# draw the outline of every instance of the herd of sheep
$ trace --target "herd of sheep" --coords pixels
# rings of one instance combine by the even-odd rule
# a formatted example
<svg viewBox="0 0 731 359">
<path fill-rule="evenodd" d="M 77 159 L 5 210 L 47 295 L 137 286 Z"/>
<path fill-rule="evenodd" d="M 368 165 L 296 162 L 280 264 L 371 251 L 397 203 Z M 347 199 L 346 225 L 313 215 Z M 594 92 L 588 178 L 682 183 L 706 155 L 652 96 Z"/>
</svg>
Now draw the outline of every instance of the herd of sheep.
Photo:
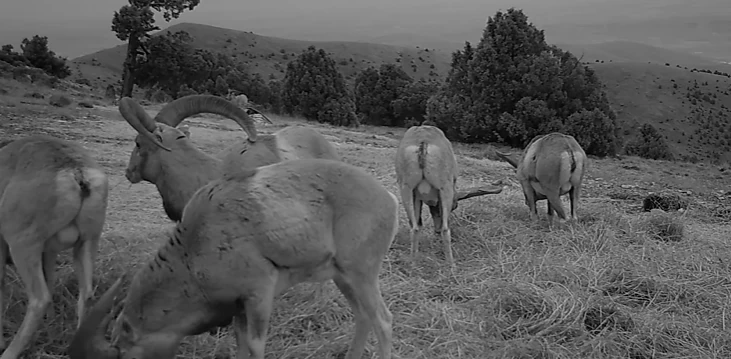
<svg viewBox="0 0 731 359">
<path fill-rule="evenodd" d="M 0 348 L 6 348 L 0 359 L 17 359 L 32 341 L 51 302 L 56 254 L 72 247 L 79 288 L 77 331 L 68 347 L 69 358 L 173 358 L 183 338 L 232 324 L 238 345 L 237 358 L 263 359 L 273 300 L 282 291 L 298 283 L 333 280 L 352 307 L 356 328 L 346 359 L 361 359 L 370 329 L 376 333 L 380 358 L 391 358 L 393 317 L 382 297 L 378 281 L 380 267 L 399 229 L 398 198 L 365 170 L 343 162 L 332 144 L 319 132 L 307 126 L 290 126 L 268 135 L 258 133 L 246 107 L 217 96 L 191 95 L 172 101 L 152 119 L 136 101 L 126 97 L 119 101 L 119 112 L 138 133 L 125 176 L 132 183 L 146 181 L 157 185 L 167 217 L 176 222 L 175 230 L 153 258 L 133 275 L 126 294 L 121 295 L 122 277 L 88 310 L 87 303 L 93 295 L 93 268 L 105 220 L 109 187 L 106 173 L 79 143 L 37 134 L 0 144 L 0 282 L 4 276 L 5 263 L 12 261 L 26 289 L 28 303 L 24 320 L 8 347 L 0 334 Z M 401 200 L 409 222 L 412 255 L 418 251 L 417 230 L 422 226 L 421 211 L 425 203 L 434 219 L 434 230 L 443 242 L 446 261 L 454 269 L 448 218 L 461 199 L 502 192 L 500 183 L 465 189 L 457 189 L 458 166 L 451 144 L 439 128 L 425 125 L 408 128 L 395 154 L 395 169 Z M 533 220 L 537 217 L 536 200 L 547 199 L 550 226 L 554 212 L 567 219 L 559 197 L 568 193 L 571 201 L 570 217 L 575 219 L 582 181 L 589 160 L 575 138 L 557 132 L 535 137 L 521 155 L 497 154 L 514 166 Z M 208 156 L 193 145 L 186 126 L 177 127 L 185 118 L 201 113 L 214 113 L 236 121 L 249 137 L 216 157 Z M 113 341 L 107 341 L 104 335 L 111 323 Z M 0 309 L 4 291 L 0 285 Z"/>
</svg>

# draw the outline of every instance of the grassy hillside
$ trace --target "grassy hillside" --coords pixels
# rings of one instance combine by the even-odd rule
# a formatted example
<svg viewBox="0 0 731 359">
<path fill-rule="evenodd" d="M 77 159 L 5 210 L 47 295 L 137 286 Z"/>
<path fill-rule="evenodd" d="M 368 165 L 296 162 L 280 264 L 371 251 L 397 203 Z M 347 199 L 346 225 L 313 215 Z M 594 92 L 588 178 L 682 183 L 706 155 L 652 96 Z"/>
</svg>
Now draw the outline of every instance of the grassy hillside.
<svg viewBox="0 0 731 359">
<path fill-rule="evenodd" d="M 578 222 L 564 224 L 553 230 L 547 229 L 544 200 L 539 204 L 540 222 L 531 222 L 518 185 L 513 183 L 514 171 L 507 163 L 493 161 L 494 146 L 453 144 L 461 170 L 458 184 L 461 188 L 502 179 L 508 184 L 502 193 L 463 201 L 450 217 L 457 272 L 451 274 L 445 265 L 441 242 L 433 233 L 429 216 L 425 210 L 420 252 L 416 259 L 410 256 L 409 230 L 403 207 L 398 207 L 400 229 L 385 258 L 380 277 L 380 288 L 393 317 L 394 358 L 434 359 L 535 358 L 727 358 L 731 356 L 730 310 L 731 267 L 728 258 L 731 230 L 719 190 L 728 190 L 728 175 L 714 166 L 635 159 L 594 159 L 584 182 Z M 0 142 L 39 132 L 80 142 L 98 160 L 110 178 L 109 207 L 94 272 L 95 301 L 121 273 L 145 265 L 169 238 L 173 225 L 165 215 L 157 189 L 149 183 L 130 185 L 124 176 L 135 133 L 114 107 L 100 103 L 93 108 L 49 106 L 48 96 L 61 91 L 0 79 L 0 129 Z M 276 298 L 266 349 L 268 358 L 343 358 L 353 334 L 353 313 L 332 282 L 297 285 Z M 393 154 L 405 130 L 367 126 L 353 129 L 306 123 L 327 136 L 347 163 L 363 168 L 394 193 L 398 193 L 393 166 Z M 53 309 L 44 320 L 36 339 L 25 354 L 29 358 L 63 358 L 74 328 L 77 287 L 70 250 L 59 255 L 58 276 L 52 288 Z M 204 152 L 212 155 L 242 140 L 243 132 L 232 122 L 206 115 L 186 120 L 191 128 L 191 141 Z M 186 338 L 178 350 L 178 358 L 235 358 L 236 343 L 229 327 L 215 333 Z M 4 327 L 8 339 L 17 332 L 28 300 L 16 270 L 7 270 Z M 642 196 L 657 190 L 683 191 L 692 205 L 684 213 L 648 214 L 638 211 Z M 303 120 L 273 116 L 276 125 L 256 126 L 261 133 L 271 133 L 289 124 L 302 124 Z M 93 101 L 95 94 L 74 92 L 71 99 Z M 367 357 L 372 357 L 376 340 L 369 340 Z M 157 105 L 146 108 L 152 116 L 161 107 Z M 46 98 L 28 97 L 28 93 L 38 93 Z"/>
<path fill-rule="evenodd" d="M 253 71 L 261 74 L 266 79 L 275 78 L 282 79 L 285 73 L 287 64 L 311 44 L 328 52 L 338 64 L 339 69 L 347 79 L 352 80 L 358 72 L 369 66 L 377 66 L 383 63 L 397 63 L 413 78 L 437 78 L 444 75 L 448 71 L 451 54 L 424 48 L 393 46 L 380 44 L 353 42 L 313 42 L 262 36 L 252 33 L 199 24 L 181 23 L 170 27 L 156 34 L 185 30 L 193 37 L 193 46 L 227 54 L 250 66 Z M 75 72 L 74 76 L 82 76 L 91 80 L 94 85 L 102 86 L 118 80 L 121 76 L 123 63 L 126 52 L 126 45 L 120 45 L 115 47 L 80 57 L 72 60 L 72 68 Z"/>
<path fill-rule="evenodd" d="M 731 124 L 728 120 L 731 110 L 731 79 L 721 76 L 695 72 L 674 66 L 643 63 L 605 63 L 592 65 L 606 86 L 609 100 L 617 114 L 626 138 L 632 137 L 643 123 L 648 122 L 656 126 L 666 138 L 674 153 L 683 156 L 731 160 Z"/>
<path fill-rule="evenodd" d="M 691 72 L 693 68 L 719 70 L 731 73 L 731 67 L 701 56 L 627 41 L 614 41 L 600 44 L 586 45 L 558 45 L 580 57 L 584 53 L 584 60 L 590 63 L 606 86 L 611 104 L 617 112 L 625 140 L 631 139 L 643 122 L 652 123 L 666 136 L 673 152 L 680 158 L 687 158 L 731 160 L 730 146 L 731 129 L 725 118 L 731 103 L 728 93 L 731 83 L 727 77 Z M 314 45 L 331 53 L 345 77 L 352 80 L 355 74 L 368 66 L 397 62 L 413 77 L 442 78 L 448 70 L 449 54 L 415 47 L 411 48 L 378 44 L 351 42 L 312 42 L 261 36 L 256 34 L 204 25 L 186 23 L 173 26 L 164 31 L 186 30 L 194 38 L 194 46 L 227 53 L 250 66 L 252 70 L 267 78 L 282 78 L 288 62 L 309 45 Z M 71 78 L 82 76 L 103 87 L 119 80 L 126 47 L 121 45 L 72 60 L 72 67 L 76 73 Z M 704 100 L 704 94 L 708 94 L 708 100 Z M 690 92 L 694 100 L 687 97 Z"/>
<path fill-rule="evenodd" d="M 436 35 L 429 35 L 421 33 L 399 32 L 395 32 L 385 35 L 376 36 L 368 39 L 368 42 L 398 46 L 412 46 L 419 45 L 423 47 L 433 48 L 450 53 L 455 50 L 463 48 L 465 41 L 470 41 L 473 36 L 466 37 L 461 41 L 456 41 L 445 39 L 444 37 Z M 481 36 L 481 32 L 476 33 Z"/>
</svg>

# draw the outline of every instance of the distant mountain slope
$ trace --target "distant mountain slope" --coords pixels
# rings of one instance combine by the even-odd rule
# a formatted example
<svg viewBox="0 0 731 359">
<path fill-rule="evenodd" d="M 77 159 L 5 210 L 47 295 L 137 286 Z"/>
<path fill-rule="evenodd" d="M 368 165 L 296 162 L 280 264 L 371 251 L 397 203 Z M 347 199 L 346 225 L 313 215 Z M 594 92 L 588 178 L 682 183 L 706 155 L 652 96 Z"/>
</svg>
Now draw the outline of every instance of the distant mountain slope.
<svg viewBox="0 0 731 359">
<path fill-rule="evenodd" d="M 554 23 L 543 27 L 550 42 L 574 44 L 593 44 L 611 41 L 629 41 L 699 55 L 710 59 L 722 61 L 731 61 L 731 8 L 726 0 L 713 0 L 714 4 L 691 2 L 678 0 L 677 5 L 681 6 L 675 11 L 668 11 L 667 6 L 657 6 L 655 13 L 650 16 L 637 16 L 612 19 L 608 17 L 598 21 L 579 24 L 568 21 L 564 23 Z"/>
<path fill-rule="evenodd" d="M 652 62 L 661 64 L 668 63 L 673 65 L 690 66 L 694 67 L 718 65 L 718 62 L 708 58 L 685 52 L 667 49 L 630 41 L 609 41 L 595 44 L 556 44 L 560 47 L 571 52 L 578 57 L 584 55 L 583 61 L 589 61 L 593 62 L 596 60 L 608 62 Z"/>
<path fill-rule="evenodd" d="M 429 48 L 433 48 L 450 53 L 463 48 L 465 41 L 453 41 L 440 36 L 433 36 L 408 32 L 396 32 L 371 38 L 367 42 L 397 46 L 416 46 Z M 469 37 L 465 37 L 465 39 L 469 39 Z"/>
<path fill-rule="evenodd" d="M 653 123 L 666 138 L 677 157 L 720 158 L 731 160 L 731 125 L 727 120 L 731 106 L 731 80 L 727 77 L 689 71 L 693 68 L 717 70 L 731 73 L 731 67 L 700 56 L 627 41 L 616 41 L 607 43 L 590 45 L 558 45 L 580 57 L 584 51 L 584 61 L 589 61 L 606 88 L 610 102 L 617 113 L 625 140 L 632 139 L 643 122 Z M 248 64 L 252 70 L 267 78 L 282 78 L 288 61 L 308 46 L 314 45 L 331 53 L 339 65 L 339 70 L 352 81 L 357 72 L 371 65 L 398 62 L 413 77 L 444 78 L 449 68 L 450 54 L 430 49 L 355 42 L 313 42 L 261 36 L 256 34 L 204 25 L 186 23 L 173 26 L 163 31 L 186 30 L 194 39 L 194 46 L 227 53 Z M 85 77 L 102 86 L 119 79 L 126 47 L 121 45 L 72 60 L 72 68 Z M 594 63 L 598 59 L 605 63 Z M 438 75 L 430 76 L 430 71 Z"/>
<path fill-rule="evenodd" d="M 193 46 L 229 54 L 244 63 L 250 66 L 251 70 L 261 74 L 265 79 L 274 78 L 283 78 L 287 63 L 309 46 L 313 45 L 330 53 L 338 64 L 340 70 L 346 78 L 352 80 L 357 73 L 368 66 L 377 66 L 383 63 L 397 63 L 413 78 L 437 78 L 447 73 L 451 57 L 449 53 L 431 49 L 356 42 L 317 42 L 294 40 L 263 36 L 248 32 L 226 29 L 207 25 L 188 23 L 181 23 L 170 27 L 155 34 L 156 35 L 168 32 L 186 31 L 193 37 Z M 97 85 L 106 86 L 106 84 L 118 80 L 122 72 L 122 66 L 126 51 L 125 44 L 90 54 L 72 60 L 72 68 Z"/>
<path fill-rule="evenodd" d="M 695 72 L 673 66 L 643 63 L 608 63 L 591 65 L 605 85 L 609 100 L 617 114 L 620 125 L 624 131 L 623 135 L 627 140 L 633 137 L 643 123 L 651 123 L 664 135 L 671 149 L 676 155 L 703 158 L 719 157 L 726 160 L 731 160 L 731 122 L 727 121 L 731 113 L 731 81 L 728 77 Z"/>
</svg>

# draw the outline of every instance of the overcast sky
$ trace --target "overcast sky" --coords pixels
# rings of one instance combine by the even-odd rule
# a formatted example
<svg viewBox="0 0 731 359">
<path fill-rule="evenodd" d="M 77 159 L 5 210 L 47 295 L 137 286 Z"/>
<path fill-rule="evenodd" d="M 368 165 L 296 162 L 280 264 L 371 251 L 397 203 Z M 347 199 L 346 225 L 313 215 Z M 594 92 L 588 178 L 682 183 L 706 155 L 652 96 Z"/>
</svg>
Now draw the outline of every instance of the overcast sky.
<svg viewBox="0 0 731 359">
<path fill-rule="evenodd" d="M 365 40 L 397 32 L 413 32 L 437 36 L 451 33 L 476 32 L 477 38 L 486 18 L 498 10 L 513 6 L 524 9 L 533 22 L 539 25 L 570 23 L 590 23 L 619 21 L 650 16 L 684 15 L 691 2 L 684 0 L 441 0 L 279 0 L 254 1 L 234 0 L 203 0 L 195 10 L 184 14 L 179 21 L 192 22 L 255 32 L 265 35 L 312 40 Z M 52 49 L 64 56 L 75 57 L 119 44 L 110 28 L 113 13 L 127 2 L 118 0 L 1 0 L 3 4 L 0 13 L 0 44 L 18 44 L 22 38 L 38 34 L 48 36 Z M 709 4 L 723 4 L 729 0 L 697 0 L 692 3 L 695 12 L 705 9 L 713 14 L 715 8 Z M 163 28 L 171 25 L 159 20 L 158 25 Z"/>
</svg>

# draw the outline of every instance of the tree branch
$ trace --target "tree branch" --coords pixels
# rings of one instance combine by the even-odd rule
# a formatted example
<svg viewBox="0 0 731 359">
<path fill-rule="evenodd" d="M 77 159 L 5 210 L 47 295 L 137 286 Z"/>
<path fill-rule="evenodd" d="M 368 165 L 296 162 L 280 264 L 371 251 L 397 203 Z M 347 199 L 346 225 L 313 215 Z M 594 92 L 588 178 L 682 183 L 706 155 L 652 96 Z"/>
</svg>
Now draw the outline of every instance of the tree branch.
<svg viewBox="0 0 731 359">
<path fill-rule="evenodd" d="M 562 76 L 567 76 L 577 69 L 580 64 L 581 64 L 581 60 L 582 60 L 584 56 L 584 52 L 582 50 L 582 54 L 580 58 L 578 59 L 577 60 L 574 66 L 569 70 L 564 73 L 562 73 Z"/>
</svg>

